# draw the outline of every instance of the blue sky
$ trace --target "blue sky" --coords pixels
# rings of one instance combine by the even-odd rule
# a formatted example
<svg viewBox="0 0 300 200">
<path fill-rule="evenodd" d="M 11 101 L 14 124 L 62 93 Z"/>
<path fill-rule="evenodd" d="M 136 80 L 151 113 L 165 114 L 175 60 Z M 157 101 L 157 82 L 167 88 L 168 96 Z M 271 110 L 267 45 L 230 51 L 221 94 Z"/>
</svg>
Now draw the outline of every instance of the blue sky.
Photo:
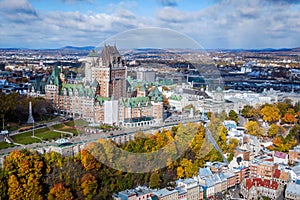
<svg viewBox="0 0 300 200">
<path fill-rule="evenodd" d="M 207 49 L 214 48 L 265 48 L 300 47 L 300 0 L 125 0 L 121 1 L 113 0 L 11 0 L 0 0 L 0 47 L 52 48 L 57 48 L 68 45 L 79 46 L 85 46 L 89 45 L 96 46 L 112 36 L 116 42 L 128 37 L 121 32 L 132 33 L 132 29 L 140 30 L 144 28 L 156 27 L 156 37 L 151 37 L 154 43 L 168 46 L 176 39 L 176 45 L 186 47 L 188 43 L 186 39 L 195 42 Z M 149 34 L 144 34 L 144 39 L 139 31 L 135 32 L 140 40 L 149 40 Z M 170 34 L 170 29 L 179 34 Z M 136 42 L 136 45 L 150 45 Z M 113 37 L 117 33 L 120 38 Z M 172 35 L 173 40 L 169 39 Z"/>
</svg>

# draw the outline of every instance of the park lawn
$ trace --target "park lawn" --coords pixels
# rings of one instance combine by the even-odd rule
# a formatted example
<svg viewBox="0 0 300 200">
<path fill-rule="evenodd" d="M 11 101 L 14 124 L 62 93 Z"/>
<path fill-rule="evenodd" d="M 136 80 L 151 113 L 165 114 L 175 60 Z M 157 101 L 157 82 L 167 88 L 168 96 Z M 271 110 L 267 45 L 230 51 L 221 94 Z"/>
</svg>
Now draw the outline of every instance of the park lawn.
<svg viewBox="0 0 300 200">
<path fill-rule="evenodd" d="M 48 132 L 44 132 L 35 134 L 35 136 L 42 139 L 43 140 L 50 141 L 54 139 L 54 140 L 62 138 L 61 137 L 61 133 L 52 131 L 46 131 Z"/>
<path fill-rule="evenodd" d="M 35 138 L 32 137 L 32 131 L 27 131 L 29 132 L 26 132 L 16 135 L 11 136 L 11 137 L 15 143 L 24 144 L 24 145 L 27 144 L 37 143 L 42 142 L 39 139 Z"/>
<path fill-rule="evenodd" d="M 73 127 L 75 126 L 75 124 L 73 120 L 69 121 L 68 121 L 64 123 L 64 124 L 68 126 Z"/>
<path fill-rule="evenodd" d="M 0 142 L 0 150 L 3 149 L 15 146 L 15 145 L 7 143 L 8 142 Z"/>
<path fill-rule="evenodd" d="M 34 132 L 35 136 L 37 134 L 46 132 L 50 130 L 48 127 L 43 127 L 45 128 L 35 129 Z M 32 133 L 32 130 L 31 131 Z"/>
<path fill-rule="evenodd" d="M 61 129 L 59 130 L 63 131 L 73 133 L 73 135 L 78 135 L 78 130 L 75 128 L 66 126 Z"/>
<path fill-rule="evenodd" d="M 33 135 L 33 131 L 31 130 L 17 135 L 15 135 L 11 137 L 15 143 L 26 144 L 38 143 L 41 142 L 39 139 L 31 137 Z M 43 128 L 35 129 L 34 132 L 35 137 L 36 135 L 50 131 L 51 130 L 47 127 L 45 127 Z"/>
<path fill-rule="evenodd" d="M 51 127 L 57 130 L 59 130 L 65 126 L 64 124 L 57 124 L 55 125 L 54 125 Z"/>
<path fill-rule="evenodd" d="M 73 122 L 75 126 L 81 127 L 85 127 L 89 125 L 90 124 L 82 119 L 75 119 L 77 120 L 73 120 L 75 121 Z"/>
<path fill-rule="evenodd" d="M 72 134 L 76 136 L 77 134 L 78 136 L 78 132 L 77 129 L 70 126 L 66 125 L 66 123 L 62 124 L 58 124 L 51 126 L 56 130 L 58 130 L 67 132 L 74 133 Z"/>
</svg>

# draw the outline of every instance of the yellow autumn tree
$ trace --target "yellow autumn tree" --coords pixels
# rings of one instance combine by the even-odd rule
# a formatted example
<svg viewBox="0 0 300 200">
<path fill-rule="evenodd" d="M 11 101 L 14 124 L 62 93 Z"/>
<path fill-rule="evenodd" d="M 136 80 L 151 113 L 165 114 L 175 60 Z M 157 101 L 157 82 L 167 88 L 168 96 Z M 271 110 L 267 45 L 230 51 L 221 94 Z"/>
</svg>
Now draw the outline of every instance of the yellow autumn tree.
<svg viewBox="0 0 300 200">
<path fill-rule="evenodd" d="M 264 121 L 272 123 L 278 121 L 280 118 L 280 111 L 277 107 L 269 105 L 267 105 L 263 107 L 260 112 L 262 116 Z"/>
<path fill-rule="evenodd" d="M 256 121 L 249 121 L 249 122 L 245 124 L 245 128 L 246 128 L 248 134 L 253 135 L 259 137 L 263 136 L 264 132 L 264 131 Z"/>
</svg>

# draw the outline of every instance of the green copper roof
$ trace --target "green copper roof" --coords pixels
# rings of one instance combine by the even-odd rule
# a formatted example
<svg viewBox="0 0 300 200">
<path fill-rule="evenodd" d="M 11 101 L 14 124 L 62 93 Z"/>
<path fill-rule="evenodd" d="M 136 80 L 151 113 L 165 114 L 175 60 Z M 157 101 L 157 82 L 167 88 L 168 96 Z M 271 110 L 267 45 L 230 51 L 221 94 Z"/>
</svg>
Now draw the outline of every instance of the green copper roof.
<svg viewBox="0 0 300 200">
<path fill-rule="evenodd" d="M 182 96 L 173 95 L 172 96 L 171 95 L 169 99 L 171 100 L 175 100 L 178 101 L 182 100 Z"/>
<path fill-rule="evenodd" d="M 93 87 L 97 87 L 99 84 L 97 80 L 95 78 L 91 86 Z"/>
<path fill-rule="evenodd" d="M 158 101 L 162 102 L 163 100 L 162 94 L 158 89 L 156 86 L 149 94 L 148 96 L 151 98 L 151 101 Z"/>
<path fill-rule="evenodd" d="M 70 95 L 71 91 L 74 95 L 74 93 L 78 92 L 78 96 L 83 96 L 87 97 L 92 98 L 95 96 L 95 93 L 92 87 L 87 86 L 89 85 L 79 84 L 62 84 L 61 93 L 62 95 L 66 89 L 67 95 Z"/>
<path fill-rule="evenodd" d="M 125 107 L 137 108 L 148 107 L 152 106 L 151 102 L 148 97 L 136 97 L 132 98 L 126 98 L 122 99 L 123 103 Z"/>
<path fill-rule="evenodd" d="M 55 66 L 52 72 L 48 78 L 47 82 L 47 86 L 49 84 L 53 84 L 57 86 L 60 86 L 61 82 L 59 75 L 59 70 L 57 66 Z"/>
<path fill-rule="evenodd" d="M 107 97 L 97 97 L 96 96 L 95 101 L 99 103 L 100 106 L 103 106 L 104 105 L 104 101 L 109 100 L 111 99 Z"/>
</svg>

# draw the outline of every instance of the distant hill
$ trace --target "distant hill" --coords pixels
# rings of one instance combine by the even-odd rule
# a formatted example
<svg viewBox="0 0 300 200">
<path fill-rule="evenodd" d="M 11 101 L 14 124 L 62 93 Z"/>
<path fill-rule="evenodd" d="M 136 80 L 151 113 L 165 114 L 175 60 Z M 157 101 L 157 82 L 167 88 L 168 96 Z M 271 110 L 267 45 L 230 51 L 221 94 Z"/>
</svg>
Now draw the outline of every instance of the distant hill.
<svg viewBox="0 0 300 200">
<path fill-rule="evenodd" d="M 65 46 L 59 49 L 61 50 L 65 50 L 80 51 L 89 51 L 95 49 L 95 47 L 93 46 L 89 46 L 79 47 L 69 46 Z"/>
</svg>

